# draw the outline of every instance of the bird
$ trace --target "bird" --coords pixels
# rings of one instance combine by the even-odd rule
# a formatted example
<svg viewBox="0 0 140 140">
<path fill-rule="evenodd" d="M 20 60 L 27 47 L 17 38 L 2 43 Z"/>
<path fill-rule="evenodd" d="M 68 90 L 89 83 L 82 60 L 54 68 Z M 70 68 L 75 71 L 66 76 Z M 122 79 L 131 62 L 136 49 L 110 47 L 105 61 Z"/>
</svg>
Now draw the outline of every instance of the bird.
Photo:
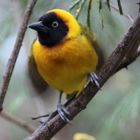
<svg viewBox="0 0 140 140">
<path fill-rule="evenodd" d="M 85 86 L 90 80 L 94 82 L 95 85 L 99 87 L 98 76 L 94 73 L 97 69 L 100 62 L 100 58 L 98 52 L 99 49 L 96 41 L 96 37 L 90 32 L 88 28 L 81 25 L 71 13 L 65 10 L 61 9 L 53 9 L 48 11 L 44 14 L 35 22 L 30 24 L 29 27 L 37 32 L 37 37 L 32 44 L 31 50 L 31 54 L 30 58 L 35 66 L 31 66 L 30 70 L 31 69 L 35 68 L 37 72 L 40 76 L 46 83 L 60 92 L 59 101 L 58 100 L 57 110 L 61 118 L 66 121 L 70 121 L 66 116 L 68 113 L 64 106 L 61 103 L 61 98 L 63 93 L 68 96 L 74 94 L 78 96 Z"/>
</svg>

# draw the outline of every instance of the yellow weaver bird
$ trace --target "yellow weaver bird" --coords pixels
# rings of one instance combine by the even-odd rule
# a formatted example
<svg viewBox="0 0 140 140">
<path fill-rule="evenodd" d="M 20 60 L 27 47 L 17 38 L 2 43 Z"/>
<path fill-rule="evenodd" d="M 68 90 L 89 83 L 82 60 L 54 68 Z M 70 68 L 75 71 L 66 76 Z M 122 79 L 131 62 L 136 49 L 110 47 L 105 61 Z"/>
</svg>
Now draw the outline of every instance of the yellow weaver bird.
<svg viewBox="0 0 140 140">
<path fill-rule="evenodd" d="M 79 94 L 88 81 L 90 75 L 91 79 L 97 86 L 99 86 L 98 82 L 98 78 L 95 74 L 91 74 L 91 72 L 95 72 L 99 63 L 99 58 L 97 53 L 96 42 L 95 37 L 90 34 L 88 30 L 80 25 L 74 17 L 73 15 L 66 11 L 61 9 L 54 9 L 49 11 L 45 15 L 41 16 L 37 22 L 30 25 L 28 27 L 36 31 L 37 31 L 37 39 L 33 42 L 32 47 L 32 53 L 31 58 L 36 67 L 38 73 L 48 84 L 61 92 L 57 108 L 58 112 L 62 119 L 68 121 L 66 117 L 67 112 L 61 104 L 61 96 L 63 92 L 67 95 L 71 95 L 73 92 Z"/>
</svg>

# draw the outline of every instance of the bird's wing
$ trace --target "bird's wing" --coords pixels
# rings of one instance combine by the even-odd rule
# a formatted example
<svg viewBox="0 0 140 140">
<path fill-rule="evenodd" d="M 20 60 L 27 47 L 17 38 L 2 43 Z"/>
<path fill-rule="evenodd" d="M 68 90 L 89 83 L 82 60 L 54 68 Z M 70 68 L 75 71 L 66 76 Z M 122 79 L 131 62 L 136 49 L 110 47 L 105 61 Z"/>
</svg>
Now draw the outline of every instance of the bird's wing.
<svg viewBox="0 0 140 140">
<path fill-rule="evenodd" d="M 98 55 L 98 59 L 99 63 L 98 61 L 97 71 L 104 63 L 104 59 L 105 61 L 104 56 L 103 52 L 97 41 L 96 37 L 94 33 L 91 33 L 91 31 L 88 31 L 90 30 L 86 27 L 82 25 L 81 24 L 82 32 L 89 40 L 93 45 L 93 46 L 96 51 Z"/>
<path fill-rule="evenodd" d="M 48 85 L 44 79 L 42 78 L 38 72 L 36 64 L 34 59 L 32 55 L 29 57 L 28 66 L 28 74 L 31 80 L 31 82 L 33 86 L 37 91 L 38 92 L 40 93 L 45 91 Z"/>
</svg>

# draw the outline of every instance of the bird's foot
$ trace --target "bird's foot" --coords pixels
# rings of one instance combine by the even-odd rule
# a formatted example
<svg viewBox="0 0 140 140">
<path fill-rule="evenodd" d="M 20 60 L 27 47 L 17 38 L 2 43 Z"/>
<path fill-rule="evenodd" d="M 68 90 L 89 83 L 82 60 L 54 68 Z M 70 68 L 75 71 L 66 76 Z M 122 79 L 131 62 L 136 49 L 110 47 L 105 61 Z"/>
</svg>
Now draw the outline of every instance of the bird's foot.
<svg viewBox="0 0 140 140">
<path fill-rule="evenodd" d="M 42 118 L 49 117 L 50 113 L 47 114 L 38 116 L 32 117 L 32 120 L 36 120 Z"/>
<path fill-rule="evenodd" d="M 60 104 L 58 104 L 57 107 L 57 111 L 60 116 L 62 119 L 64 121 L 68 123 L 70 123 L 70 121 L 67 116 L 68 115 L 70 114 L 67 110 L 64 105 Z"/>
<path fill-rule="evenodd" d="M 96 73 L 93 72 L 92 74 L 91 72 L 89 78 L 91 82 L 95 84 L 99 89 L 100 87 L 100 85 L 98 75 L 97 77 Z"/>
<path fill-rule="evenodd" d="M 68 123 L 70 123 L 70 121 L 67 117 L 68 114 L 69 116 L 69 113 L 64 106 L 65 105 L 59 104 L 57 106 L 57 110 L 58 113 L 62 119 L 64 121 Z M 46 118 L 47 116 L 47 121 L 43 122 L 45 121 L 38 121 L 42 124 L 43 124 L 47 122 L 54 116 L 55 116 L 56 112 L 56 111 L 54 112 L 52 112 L 47 114 L 34 117 L 32 117 L 32 120 L 38 120 L 36 119 Z"/>
<path fill-rule="evenodd" d="M 51 112 L 47 114 L 34 117 L 32 117 L 32 120 L 35 120 L 43 118 L 47 118 L 47 121 L 40 121 L 42 120 L 38 121 L 42 124 L 43 124 L 49 121 L 56 113 L 57 112 Z"/>
</svg>

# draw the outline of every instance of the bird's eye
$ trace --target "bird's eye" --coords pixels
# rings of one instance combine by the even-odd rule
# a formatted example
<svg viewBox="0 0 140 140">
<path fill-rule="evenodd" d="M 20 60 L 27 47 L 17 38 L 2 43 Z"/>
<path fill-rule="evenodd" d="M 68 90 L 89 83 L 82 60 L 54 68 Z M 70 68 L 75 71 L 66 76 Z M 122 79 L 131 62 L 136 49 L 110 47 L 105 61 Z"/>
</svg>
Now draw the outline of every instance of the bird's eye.
<svg viewBox="0 0 140 140">
<path fill-rule="evenodd" d="M 53 28 L 57 28 L 59 24 L 57 21 L 53 21 L 55 22 L 52 22 L 52 26 Z"/>
</svg>

